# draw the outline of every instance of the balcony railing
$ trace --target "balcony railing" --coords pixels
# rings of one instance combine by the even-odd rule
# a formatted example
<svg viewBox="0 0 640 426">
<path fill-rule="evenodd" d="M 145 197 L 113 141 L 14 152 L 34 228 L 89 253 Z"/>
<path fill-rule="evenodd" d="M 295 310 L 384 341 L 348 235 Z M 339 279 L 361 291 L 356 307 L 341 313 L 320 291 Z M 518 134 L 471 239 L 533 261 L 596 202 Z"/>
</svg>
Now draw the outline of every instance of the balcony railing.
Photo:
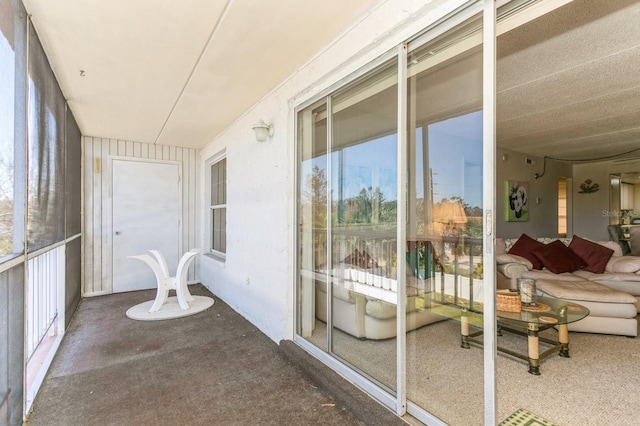
<svg viewBox="0 0 640 426">
<path fill-rule="evenodd" d="M 31 254 L 27 262 L 26 309 L 25 314 L 26 318 L 25 353 L 27 361 L 26 368 L 26 387 L 25 410 L 29 411 L 64 334 L 65 278 L 65 245 L 61 244 L 52 248 L 47 248 Z"/>
<path fill-rule="evenodd" d="M 340 285 L 349 290 L 395 303 L 398 282 L 397 269 L 397 241 L 393 233 L 369 233 L 365 230 L 334 230 L 332 241 L 332 266 L 328 266 L 326 261 L 327 241 L 325 230 L 304 231 L 302 236 L 303 252 L 309 254 L 301 263 L 302 269 L 310 272 L 325 273 L 332 277 L 334 285 Z M 409 237 L 406 246 L 407 277 L 403 280 L 407 286 L 416 286 L 449 303 L 473 306 L 482 296 L 483 273 L 482 266 L 482 239 L 462 236 L 432 236 L 428 237 Z"/>
<path fill-rule="evenodd" d="M 64 266 L 64 246 L 62 245 L 28 260 L 27 301 L 27 332 L 26 341 L 27 359 L 31 358 L 38 346 L 46 336 L 53 336 L 58 333 L 55 328 L 61 290 L 64 286 L 65 273 Z"/>
</svg>

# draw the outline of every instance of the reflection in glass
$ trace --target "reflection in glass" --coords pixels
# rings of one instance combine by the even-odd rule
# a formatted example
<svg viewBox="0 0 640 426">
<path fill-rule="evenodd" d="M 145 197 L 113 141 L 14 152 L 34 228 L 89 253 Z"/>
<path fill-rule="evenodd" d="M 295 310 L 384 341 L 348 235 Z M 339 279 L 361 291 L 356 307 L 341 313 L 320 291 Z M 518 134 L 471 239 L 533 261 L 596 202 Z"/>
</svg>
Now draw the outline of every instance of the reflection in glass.
<svg viewBox="0 0 640 426">
<path fill-rule="evenodd" d="M 398 223 L 398 102 L 397 63 L 393 59 L 335 93 L 298 112 L 298 242 L 297 333 L 321 349 L 325 350 L 393 395 L 397 389 L 397 316 L 399 308 L 406 312 L 407 346 L 407 399 L 451 424 L 481 424 L 483 419 L 483 350 L 468 351 L 460 348 L 461 318 L 472 327 L 481 327 L 482 279 L 482 82 L 481 41 L 471 29 L 479 29 L 478 22 L 467 24 L 411 53 L 408 62 L 408 212 L 407 223 Z M 398 244 L 399 227 L 406 226 L 408 240 Z M 456 43 L 460 37 L 474 41 L 462 48 Z M 398 290 L 406 290 L 406 299 L 398 299 Z M 403 277 L 398 270 L 407 269 Z"/>
<path fill-rule="evenodd" d="M 297 298 L 297 333 L 323 350 L 327 350 L 327 284 L 328 280 L 327 257 L 327 201 L 328 197 L 327 130 L 326 103 L 323 101 L 300 112 L 298 124 L 299 137 L 298 188 L 298 208 L 299 222 L 298 241 L 299 253 L 298 262 L 299 272 Z"/>
<path fill-rule="evenodd" d="M 406 281 L 408 299 L 407 310 L 414 306 L 439 317 L 439 321 L 413 331 L 407 326 L 407 397 L 411 401 L 450 424 L 482 425 L 484 408 L 483 395 L 483 351 L 460 349 L 461 325 L 482 328 L 481 304 L 482 299 L 482 79 L 481 45 L 467 42 L 464 49 L 458 43 L 473 38 L 472 25 L 467 24 L 410 53 L 408 74 L 409 136 L 408 158 L 409 170 L 409 215 L 407 233 L 408 265 L 413 277 Z M 411 294 L 417 294 L 416 301 L 411 301 Z"/>
<path fill-rule="evenodd" d="M 397 253 L 397 66 L 395 60 L 386 64 L 332 96 L 302 110 L 298 116 L 299 161 L 298 166 L 299 273 L 297 297 L 297 332 L 316 346 L 335 355 L 354 368 L 391 390 L 396 388 L 396 367 Z"/>
<path fill-rule="evenodd" d="M 396 367 L 397 257 L 397 68 L 395 59 L 344 89 L 332 98 L 332 131 L 330 164 L 331 176 L 331 243 L 332 263 L 331 280 L 333 284 L 332 312 L 333 324 L 331 339 L 333 353 L 370 378 L 392 391 L 396 389 Z"/>
</svg>

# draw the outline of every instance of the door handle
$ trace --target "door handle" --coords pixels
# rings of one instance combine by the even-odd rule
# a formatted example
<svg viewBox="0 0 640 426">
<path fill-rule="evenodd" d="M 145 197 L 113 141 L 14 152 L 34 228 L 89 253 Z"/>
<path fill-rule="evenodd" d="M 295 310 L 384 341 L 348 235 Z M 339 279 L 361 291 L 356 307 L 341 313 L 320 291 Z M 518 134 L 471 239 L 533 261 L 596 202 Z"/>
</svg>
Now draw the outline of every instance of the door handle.
<svg viewBox="0 0 640 426">
<path fill-rule="evenodd" d="M 117 231 L 116 230 L 115 235 L 120 235 L 120 233 L 121 232 Z"/>
</svg>

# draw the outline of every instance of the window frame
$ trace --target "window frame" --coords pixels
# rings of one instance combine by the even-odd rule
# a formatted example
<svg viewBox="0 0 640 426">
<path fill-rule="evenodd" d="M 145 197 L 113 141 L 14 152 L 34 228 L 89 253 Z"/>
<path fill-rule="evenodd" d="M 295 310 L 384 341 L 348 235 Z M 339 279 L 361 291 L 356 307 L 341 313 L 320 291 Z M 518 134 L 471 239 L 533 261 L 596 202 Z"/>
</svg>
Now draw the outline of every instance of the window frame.
<svg viewBox="0 0 640 426">
<path fill-rule="evenodd" d="M 206 216 L 207 254 L 222 261 L 226 260 L 226 246 L 227 224 L 226 220 L 227 202 L 227 161 L 226 151 L 223 150 L 211 157 L 205 162 L 206 176 Z M 223 162 L 225 169 L 223 186 L 224 192 L 224 203 L 218 204 L 213 204 L 212 195 L 212 170 L 214 166 L 218 165 Z M 213 210 L 224 210 L 225 214 L 224 234 L 225 242 L 223 250 L 217 249 L 213 247 L 214 233 L 213 215 L 211 214 Z"/>
</svg>

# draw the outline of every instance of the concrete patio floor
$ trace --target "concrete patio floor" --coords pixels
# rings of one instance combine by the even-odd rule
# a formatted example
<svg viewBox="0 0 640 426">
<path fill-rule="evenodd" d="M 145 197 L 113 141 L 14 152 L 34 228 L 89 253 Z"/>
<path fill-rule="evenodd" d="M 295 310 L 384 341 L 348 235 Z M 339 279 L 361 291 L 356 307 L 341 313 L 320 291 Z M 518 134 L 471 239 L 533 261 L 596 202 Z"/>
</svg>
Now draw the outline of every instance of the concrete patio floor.
<svg viewBox="0 0 640 426">
<path fill-rule="evenodd" d="M 206 311 L 184 318 L 160 321 L 133 321 L 124 315 L 131 306 L 154 298 L 156 291 L 150 290 L 88 298 L 82 300 L 36 399 L 27 425 L 231 425 L 388 425 L 408 424 L 288 340 L 277 344 L 201 285 L 194 285 L 189 287 L 192 294 L 214 297 L 216 303 Z"/>
</svg>

